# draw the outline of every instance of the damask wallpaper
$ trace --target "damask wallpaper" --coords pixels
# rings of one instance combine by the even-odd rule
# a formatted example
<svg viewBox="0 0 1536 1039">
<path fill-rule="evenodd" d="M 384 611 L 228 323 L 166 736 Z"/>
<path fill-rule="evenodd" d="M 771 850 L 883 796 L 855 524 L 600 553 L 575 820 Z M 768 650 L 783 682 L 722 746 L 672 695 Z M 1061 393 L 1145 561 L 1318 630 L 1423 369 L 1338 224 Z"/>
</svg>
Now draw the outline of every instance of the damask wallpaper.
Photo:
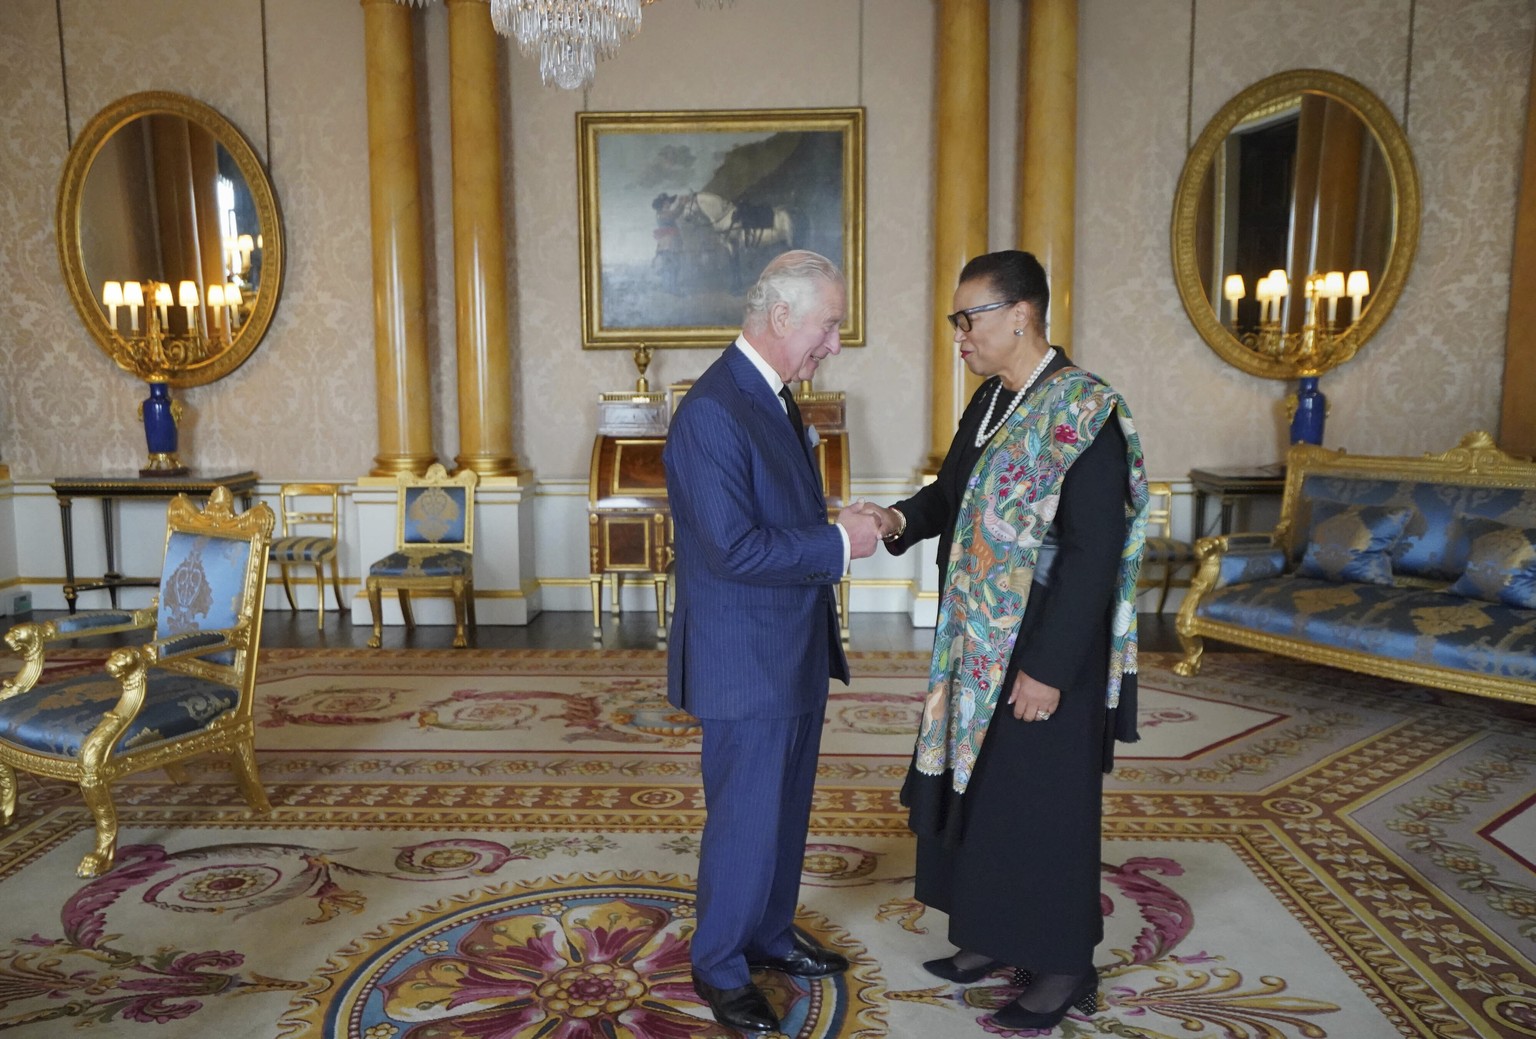
<svg viewBox="0 0 1536 1039">
<path fill-rule="evenodd" d="M 1325 66 L 1363 81 L 1407 124 L 1426 199 L 1418 261 L 1395 315 L 1355 361 L 1322 380 L 1332 404 L 1326 441 L 1359 452 L 1411 452 L 1448 447 L 1465 429 L 1497 423 L 1512 220 L 1535 16 L 1529 0 L 1296 0 L 1279 19 L 1265 0 L 1080 0 L 1077 266 L 1074 339 L 1079 360 L 1114 381 L 1134 405 L 1154 476 L 1180 477 L 1190 466 L 1255 463 L 1280 457 L 1286 385 L 1245 376 L 1221 362 L 1193 332 L 1174 293 L 1167 237 L 1172 197 L 1189 139 L 1230 95 L 1273 70 Z M 254 466 L 268 479 L 357 477 L 371 466 L 375 435 L 362 10 L 355 0 L 3 0 L 0 6 L 0 280 L 0 453 L 19 480 L 136 466 L 144 449 L 135 409 L 143 387 L 114 369 L 81 329 L 57 270 L 53 202 L 71 134 L 111 99 L 142 89 L 176 89 L 214 105 L 241 128 L 268 162 L 284 215 L 291 266 L 268 340 L 234 376 L 182 394 L 194 416 L 185 429 L 186 456 L 199 467 Z M 647 9 L 645 31 L 602 66 L 586 94 L 543 89 L 531 62 L 504 47 L 508 210 L 515 240 L 511 265 L 517 454 L 546 479 L 584 476 L 594 427 L 594 394 L 629 385 L 635 374 L 627 353 L 579 350 L 574 115 L 579 110 L 860 105 L 868 107 L 867 307 L 870 344 L 830 363 L 817 386 L 848 391 L 856 478 L 909 480 L 926 453 L 934 14 L 933 0 L 741 0 L 722 12 L 672 2 Z M 428 286 L 435 447 L 446 460 L 456 453 L 446 28 L 441 7 L 417 13 Z M 662 354 L 650 372 L 654 385 L 696 375 L 714 355 L 695 349 Z M 993 0 L 995 28 L 1013 33 L 1017 0 Z M 1018 76 L 1016 62 L 994 63 L 1004 97 Z"/>
<path fill-rule="evenodd" d="M 1175 292 L 1169 255 L 1171 204 L 1186 151 L 1186 106 L 1194 136 L 1232 95 L 1267 75 L 1293 67 L 1320 67 L 1348 74 L 1376 93 L 1406 128 L 1420 178 L 1424 202 L 1419 252 L 1405 292 L 1387 323 L 1356 359 L 1320 380 L 1331 405 L 1324 442 L 1359 453 L 1409 454 L 1451 447 L 1470 428 L 1497 429 L 1509 268 L 1535 9 L 1524 0 L 1365 0 L 1347 5 L 1311 0 L 1286 4 L 1282 18 L 1263 0 L 1145 0 L 1132 26 L 1117 0 L 1083 0 L 1081 38 L 1077 343 L 1082 354 L 1125 392 L 1135 409 L 1152 472 L 1179 476 L 1192 466 L 1251 464 L 1279 459 L 1285 448 L 1284 398 L 1294 386 L 1244 375 L 1227 366 L 1194 334 Z M 1411 73 L 1409 77 L 1409 10 L 1413 11 Z"/>
</svg>

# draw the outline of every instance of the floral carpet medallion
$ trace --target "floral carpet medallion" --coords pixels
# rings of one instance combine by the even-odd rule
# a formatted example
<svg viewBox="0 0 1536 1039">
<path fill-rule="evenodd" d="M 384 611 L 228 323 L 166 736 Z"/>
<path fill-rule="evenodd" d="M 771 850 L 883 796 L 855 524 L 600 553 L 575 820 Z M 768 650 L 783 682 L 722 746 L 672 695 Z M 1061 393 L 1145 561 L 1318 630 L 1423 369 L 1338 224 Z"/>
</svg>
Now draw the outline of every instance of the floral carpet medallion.
<svg viewBox="0 0 1536 1039">
<path fill-rule="evenodd" d="M 694 928 L 695 908 L 691 880 L 668 874 L 625 872 L 550 877 L 526 884 L 480 892 L 415 912 L 366 934 L 333 957 L 282 1024 L 284 1033 L 381 1039 L 675 1039 L 734 1035 L 714 1022 L 692 987 L 688 940 Z M 801 925 L 866 964 L 838 977 L 811 982 L 771 973 L 757 979 L 781 1018 L 783 1033 L 801 1039 L 826 1039 L 843 1034 L 851 1019 L 866 1027 L 877 1022 L 867 957 L 824 921 L 801 917 Z"/>
</svg>

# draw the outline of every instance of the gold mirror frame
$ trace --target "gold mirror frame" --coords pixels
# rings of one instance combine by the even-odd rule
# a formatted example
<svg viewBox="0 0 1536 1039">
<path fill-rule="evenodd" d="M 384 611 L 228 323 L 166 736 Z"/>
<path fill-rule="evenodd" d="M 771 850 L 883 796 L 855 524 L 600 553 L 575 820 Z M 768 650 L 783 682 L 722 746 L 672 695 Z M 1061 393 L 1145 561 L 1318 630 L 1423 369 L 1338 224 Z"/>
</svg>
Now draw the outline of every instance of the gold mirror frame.
<svg viewBox="0 0 1536 1039">
<path fill-rule="evenodd" d="M 56 236 L 64 279 L 82 321 L 108 357 L 116 359 L 110 345 L 113 333 L 85 270 L 80 230 L 82 203 L 86 181 L 95 159 L 114 133 L 132 121 L 150 115 L 175 115 L 204 130 L 229 153 L 245 180 L 253 202 L 263 240 L 261 278 L 252 310 L 226 349 L 196 365 L 171 369 L 167 382 L 179 388 L 211 383 L 237 369 L 256 349 L 270 325 L 281 291 L 285 252 L 280 214 L 270 180 L 252 145 L 234 125 L 212 107 L 184 95 L 155 91 L 131 94 L 107 106 L 82 129 L 67 157 L 60 185 L 56 215 Z"/>
<path fill-rule="evenodd" d="M 1181 301 L 1198 333 L 1219 357 L 1247 373 L 1267 378 L 1288 379 L 1317 374 L 1348 361 L 1385 321 L 1403 290 L 1415 254 L 1420 228 L 1420 189 L 1407 138 L 1386 106 L 1361 83 L 1339 74 L 1315 69 L 1287 71 L 1259 81 L 1236 95 L 1219 110 L 1197 139 L 1185 163 L 1174 201 L 1171 231 L 1174 274 Z M 1369 302 L 1327 363 L 1315 365 L 1264 356 L 1246 347 L 1221 320 L 1206 293 L 1197 258 L 1197 228 L 1204 183 L 1229 135 L 1244 119 L 1268 105 L 1303 92 L 1323 95 L 1348 106 L 1373 134 L 1386 162 L 1393 193 L 1393 233 L 1386 266 Z"/>
</svg>

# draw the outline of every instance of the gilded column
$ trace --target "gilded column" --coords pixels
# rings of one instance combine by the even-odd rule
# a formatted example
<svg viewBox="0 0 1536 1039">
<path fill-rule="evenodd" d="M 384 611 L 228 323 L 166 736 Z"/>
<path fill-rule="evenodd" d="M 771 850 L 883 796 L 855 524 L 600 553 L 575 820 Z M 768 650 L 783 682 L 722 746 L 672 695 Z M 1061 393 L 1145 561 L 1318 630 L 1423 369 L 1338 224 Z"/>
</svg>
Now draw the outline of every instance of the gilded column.
<svg viewBox="0 0 1536 1039">
<path fill-rule="evenodd" d="M 1020 101 L 1018 237 L 1019 248 L 1034 253 L 1045 268 L 1051 291 L 1049 322 L 1051 342 L 1071 351 L 1075 220 L 1078 0 L 1029 0 L 1026 17 L 1027 43 Z"/>
<path fill-rule="evenodd" d="M 498 39 L 493 28 L 488 0 L 448 0 L 457 358 L 460 451 L 455 462 L 482 475 L 508 475 L 518 471 L 512 451 L 511 412 L 511 374 L 506 285 L 506 252 L 503 233 L 501 126 L 497 69 Z"/>
<path fill-rule="evenodd" d="M 964 370 L 947 320 L 958 275 L 966 260 L 987 250 L 989 190 L 986 156 L 989 138 L 989 0 L 937 0 L 937 51 L 934 152 L 936 156 L 933 221 L 933 289 L 930 453 L 924 467 L 928 473 L 936 473 L 956 429 L 967 396 Z"/>
<path fill-rule="evenodd" d="M 403 471 L 422 473 L 436 458 L 431 445 L 430 376 L 427 352 L 420 167 L 418 154 L 412 12 L 394 0 L 360 0 L 364 11 L 374 304 L 375 367 L 379 449 L 371 475 L 386 476 Z"/>
</svg>

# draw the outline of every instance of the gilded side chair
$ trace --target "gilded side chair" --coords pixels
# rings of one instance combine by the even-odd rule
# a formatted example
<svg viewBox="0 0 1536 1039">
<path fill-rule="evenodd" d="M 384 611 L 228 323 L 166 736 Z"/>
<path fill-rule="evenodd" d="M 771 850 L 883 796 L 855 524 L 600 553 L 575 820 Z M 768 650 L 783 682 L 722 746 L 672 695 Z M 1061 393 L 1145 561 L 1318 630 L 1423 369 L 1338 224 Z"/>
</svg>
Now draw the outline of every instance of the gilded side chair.
<svg viewBox="0 0 1536 1039">
<path fill-rule="evenodd" d="M 1172 535 L 1172 509 L 1173 487 L 1168 481 L 1150 481 L 1148 486 L 1150 499 L 1140 588 L 1151 588 L 1160 580 L 1161 591 L 1158 606 L 1158 614 L 1163 611 L 1170 587 L 1176 574 L 1194 565 L 1196 556 L 1191 543 L 1175 539 Z"/>
<path fill-rule="evenodd" d="M 290 567 L 314 567 L 317 598 L 317 629 L 324 630 L 324 567 L 329 566 L 333 591 L 339 613 L 345 613 L 339 575 L 338 555 L 340 526 L 339 485 L 328 483 L 287 483 L 280 486 L 281 536 L 272 539 L 269 550 L 269 561 L 279 567 L 285 595 L 292 611 L 298 610 L 290 581 Z"/>
<path fill-rule="evenodd" d="M 24 660 L 17 675 L 0 685 L 0 825 L 14 818 L 18 792 L 16 770 L 77 783 L 96 824 L 95 844 L 76 870 L 81 877 L 97 876 L 112 867 L 119 823 L 110 788 L 121 776 L 163 767 L 178 784 L 188 781 L 182 761 L 212 751 L 230 754 L 237 785 L 253 811 L 271 811 L 256 769 L 252 712 L 273 511 L 265 504 L 236 515 L 229 490 L 217 487 L 201 511 L 183 494 L 169 504 L 162 576 L 156 601 L 145 609 L 87 611 L 45 622 L 20 624 L 7 632 L 6 641 Z M 47 646 L 67 639 L 152 628 L 152 641 L 114 650 L 105 664 L 106 674 L 86 674 L 40 683 Z"/>
<path fill-rule="evenodd" d="M 378 649 L 382 640 L 382 591 L 395 589 L 407 631 L 414 629 L 410 596 L 415 591 L 447 591 L 453 599 L 456 630 L 453 644 L 457 649 L 466 646 L 466 621 L 470 630 L 476 626 L 473 580 L 473 530 L 475 490 L 479 479 L 475 472 L 467 469 L 450 477 L 441 463 L 433 463 L 423 477 L 408 473 L 397 474 L 396 550 L 370 566 L 366 584 L 374 631 L 367 645 Z"/>
</svg>

